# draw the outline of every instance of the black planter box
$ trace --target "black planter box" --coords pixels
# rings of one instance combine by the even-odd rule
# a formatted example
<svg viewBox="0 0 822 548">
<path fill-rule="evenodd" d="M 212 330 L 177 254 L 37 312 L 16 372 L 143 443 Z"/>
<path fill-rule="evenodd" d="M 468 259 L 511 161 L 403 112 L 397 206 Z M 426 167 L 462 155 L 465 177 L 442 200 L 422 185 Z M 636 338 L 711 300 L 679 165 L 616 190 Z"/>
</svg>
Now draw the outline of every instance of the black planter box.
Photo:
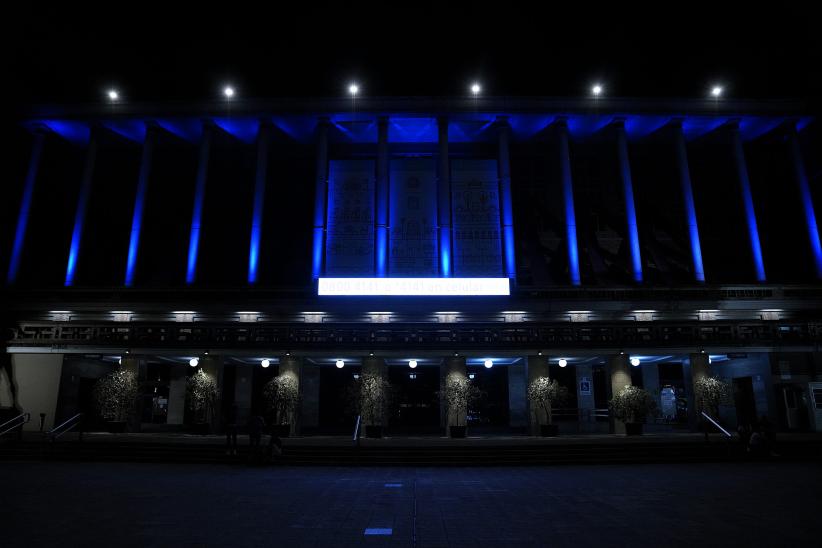
<svg viewBox="0 0 822 548">
<path fill-rule="evenodd" d="M 466 426 L 450 426 L 450 438 L 466 438 Z"/>
<path fill-rule="evenodd" d="M 383 438 L 383 430 L 382 426 L 374 425 L 367 425 L 365 428 L 365 432 L 366 438 Z"/>
<path fill-rule="evenodd" d="M 540 426 L 540 435 L 543 437 L 556 437 L 558 434 L 558 425 L 550 424 L 544 424 Z"/>
<path fill-rule="evenodd" d="M 626 431 L 626 436 L 639 436 L 643 434 L 643 423 L 625 423 Z"/>
</svg>

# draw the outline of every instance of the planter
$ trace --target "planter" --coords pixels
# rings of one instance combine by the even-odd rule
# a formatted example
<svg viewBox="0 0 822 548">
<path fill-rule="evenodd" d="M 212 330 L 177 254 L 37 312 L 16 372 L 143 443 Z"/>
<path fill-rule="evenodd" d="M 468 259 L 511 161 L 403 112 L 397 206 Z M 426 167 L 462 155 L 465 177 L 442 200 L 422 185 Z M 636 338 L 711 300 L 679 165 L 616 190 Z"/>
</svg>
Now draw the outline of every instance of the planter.
<svg viewBox="0 0 822 548">
<path fill-rule="evenodd" d="M 626 433 L 627 436 L 638 436 L 642 435 L 643 431 L 643 423 L 625 423 Z"/>
<path fill-rule="evenodd" d="M 211 432 L 211 427 L 210 423 L 206 422 L 199 422 L 193 424 L 192 429 L 192 433 L 200 435 L 209 435 Z"/>
<path fill-rule="evenodd" d="M 383 427 L 378 425 L 367 425 L 365 428 L 365 434 L 366 438 L 383 438 Z"/>
<path fill-rule="evenodd" d="M 127 421 L 106 421 L 105 426 L 106 432 L 113 433 L 122 433 L 126 432 Z"/>
<path fill-rule="evenodd" d="M 278 437 L 282 438 L 286 438 L 290 437 L 291 429 L 290 424 L 283 424 L 275 426 L 275 431 Z"/>
<path fill-rule="evenodd" d="M 543 437 L 556 437 L 558 434 L 558 425 L 552 424 L 541 424 L 540 427 L 540 435 Z"/>
<path fill-rule="evenodd" d="M 450 426 L 450 438 L 466 438 L 466 426 Z"/>
</svg>

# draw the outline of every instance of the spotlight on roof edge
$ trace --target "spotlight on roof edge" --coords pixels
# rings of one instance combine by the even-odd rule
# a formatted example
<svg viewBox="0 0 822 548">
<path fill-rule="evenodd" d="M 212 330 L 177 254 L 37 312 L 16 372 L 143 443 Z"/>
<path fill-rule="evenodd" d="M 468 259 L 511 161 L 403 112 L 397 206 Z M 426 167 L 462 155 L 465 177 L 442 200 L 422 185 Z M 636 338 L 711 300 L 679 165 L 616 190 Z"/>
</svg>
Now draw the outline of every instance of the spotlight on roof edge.
<svg viewBox="0 0 822 548">
<path fill-rule="evenodd" d="M 481 86 L 478 82 L 474 82 L 470 87 L 470 91 L 474 96 L 478 95 L 481 91 Z"/>
<path fill-rule="evenodd" d="M 223 88 L 223 93 L 226 98 L 230 99 L 235 95 L 235 91 L 233 87 L 229 85 Z"/>
<path fill-rule="evenodd" d="M 119 94 L 117 90 L 115 89 L 109 89 L 106 93 L 107 96 L 110 101 L 117 101 L 119 98 Z"/>
<path fill-rule="evenodd" d="M 602 94 L 603 90 L 603 88 L 601 84 L 594 84 L 591 89 L 591 93 L 596 97 Z"/>
<path fill-rule="evenodd" d="M 348 91 L 351 96 L 356 96 L 359 92 L 359 87 L 357 83 L 350 83 L 348 87 Z"/>
<path fill-rule="evenodd" d="M 710 92 L 711 96 L 715 98 L 719 98 L 722 95 L 723 91 L 723 87 L 717 85 L 712 87 Z"/>
</svg>

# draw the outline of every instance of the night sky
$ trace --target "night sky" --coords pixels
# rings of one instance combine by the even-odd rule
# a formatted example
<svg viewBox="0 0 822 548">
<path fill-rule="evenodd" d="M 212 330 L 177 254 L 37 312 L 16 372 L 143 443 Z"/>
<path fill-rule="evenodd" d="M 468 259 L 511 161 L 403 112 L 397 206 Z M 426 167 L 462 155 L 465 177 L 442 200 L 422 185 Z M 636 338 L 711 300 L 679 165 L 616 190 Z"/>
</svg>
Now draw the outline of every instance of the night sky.
<svg viewBox="0 0 822 548">
<path fill-rule="evenodd" d="M 9 22 L 10 32 L 4 36 L 11 74 L 4 79 L 16 107 L 42 103 L 88 103 L 102 100 L 105 87 L 116 86 L 128 101 L 182 102 L 215 98 L 223 82 L 233 82 L 240 97 L 329 96 L 343 94 L 347 80 L 357 78 L 365 96 L 463 95 L 471 79 L 482 81 L 486 95 L 517 96 L 574 96 L 586 93 L 594 80 L 603 82 L 609 95 L 643 97 L 702 97 L 713 82 L 724 83 L 729 97 L 815 99 L 822 96 L 822 51 L 808 3 L 756 13 L 695 3 L 660 3 L 629 13 L 622 5 L 601 9 L 587 3 L 574 10 L 557 8 L 555 3 L 524 3 L 518 9 L 509 2 L 442 7 L 443 2 L 410 4 L 413 8 L 398 11 L 356 2 L 358 8 L 300 2 L 306 9 L 284 8 L 281 2 L 262 12 L 254 5 L 191 3 L 188 9 L 169 7 L 170 2 L 153 11 L 146 3 L 78 10 L 76 2 L 65 8 L 21 7 Z"/>
</svg>

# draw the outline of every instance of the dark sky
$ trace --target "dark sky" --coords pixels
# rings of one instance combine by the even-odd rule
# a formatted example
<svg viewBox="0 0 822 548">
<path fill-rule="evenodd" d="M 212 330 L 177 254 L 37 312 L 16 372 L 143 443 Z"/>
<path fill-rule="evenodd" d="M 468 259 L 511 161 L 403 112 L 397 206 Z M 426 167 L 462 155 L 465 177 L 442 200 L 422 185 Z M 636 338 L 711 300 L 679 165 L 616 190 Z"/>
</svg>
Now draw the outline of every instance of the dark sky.
<svg viewBox="0 0 822 548">
<path fill-rule="evenodd" d="M 246 6 L 237 2 L 191 3 L 189 8 L 170 8 L 171 1 L 154 10 L 146 3 L 108 4 L 95 9 L 59 8 L 18 8 L 6 40 L 12 77 L 5 79 L 16 105 L 99 101 L 106 86 L 115 84 L 129 101 L 187 101 L 213 98 L 224 81 L 233 81 L 242 97 L 331 96 L 342 93 L 347 79 L 357 78 L 367 95 L 451 95 L 464 93 L 469 79 L 478 78 L 489 95 L 533 95 L 572 96 L 586 92 L 591 82 L 601 79 L 610 95 L 664 97 L 703 96 L 711 82 L 723 81 L 730 96 L 749 98 L 816 98 L 822 96 L 822 48 L 808 3 L 770 5 L 767 13 L 744 11 L 691 2 L 661 2 L 633 11 L 620 5 L 601 10 L 590 2 L 578 2 L 579 9 L 561 9 L 548 2 L 510 2 L 450 4 L 418 2 L 401 11 L 356 2 L 357 9 L 338 3 L 300 2 L 306 8 L 282 8 L 288 4 L 271 2 L 272 9 L 260 11 L 261 2 Z"/>
</svg>

